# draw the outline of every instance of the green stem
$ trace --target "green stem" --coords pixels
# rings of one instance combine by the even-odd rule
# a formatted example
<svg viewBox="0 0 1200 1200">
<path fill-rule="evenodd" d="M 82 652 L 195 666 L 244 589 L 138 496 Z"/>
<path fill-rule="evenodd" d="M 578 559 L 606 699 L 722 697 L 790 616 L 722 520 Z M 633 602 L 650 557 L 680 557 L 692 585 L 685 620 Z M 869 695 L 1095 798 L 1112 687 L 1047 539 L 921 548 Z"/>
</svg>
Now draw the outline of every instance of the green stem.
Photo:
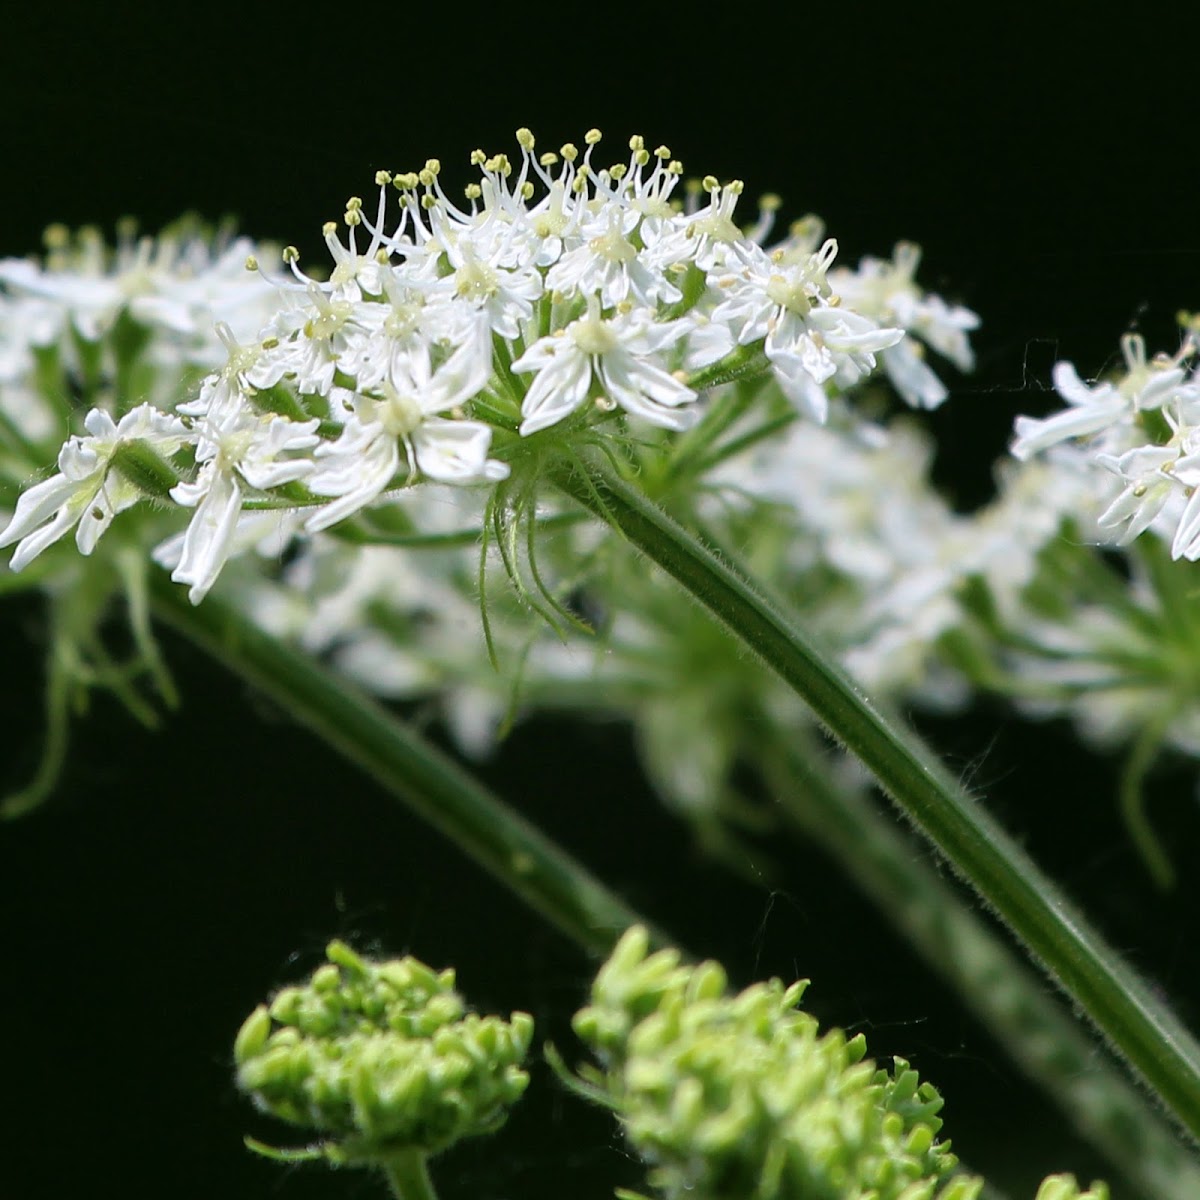
<svg viewBox="0 0 1200 1200">
<path fill-rule="evenodd" d="M 267 696 L 458 845 L 467 854 L 590 953 L 606 956 L 627 927 L 644 920 L 545 836 L 476 781 L 473 776 L 382 707 L 307 655 L 266 634 L 235 610 L 211 596 L 199 607 L 190 606 L 181 590 L 158 571 L 150 581 L 153 613 Z"/>
<path fill-rule="evenodd" d="M 1120 810 L 1130 836 L 1156 886 L 1163 891 L 1173 888 L 1175 880 L 1174 867 L 1146 813 L 1145 780 L 1163 743 L 1166 732 L 1177 715 L 1174 705 L 1165 705 L 1161 711 L 1149 720 L 1136 737 L 1120 776 L 1119 792 Z"/>
<path fill-rule="evenodd" d="M 603 465 L 557 467 L 550 478 L 563 492 L 609 523 L 671 576 L 804 699 L 837 740 L 859 757 L 899 808 L 999 916 L 1112 1045 L 1145 1080 L 1192 1138 L 1200 1139 L 1200 1048 L 1175 1016 L 1080 916 L 1056 887 L 975 799 L 965 792 L 918 737 L 869 701 L 827 652 L 733 568 Z"/>
<path fill-rule="evenodd" d="M 864 792 L 838 784 L 819 753 L 791 739 L 759 747 L 759 762 L 784 819 L 824 847 L 907 938 L 934 971 L 957 992 L 1026 1073 L 1054 1099 L 1075 1128 L 1117 1167 L 1147 1200 L 1191 1200 L 1200 1195 L 1200 1169 L 1140 1091 L 1125 1079 L 1041 984 L 1037 976 L 924 856 L 915 856 L 911 840 Z"/>
<path fill-rule="evenodd" d="M 427 1162 L 425 1154 L 415 1149 L 395 1156 L 389 1159 L 383 1168 L 394 1196 L 399 1200 L 438 1200 L 437 1194 L 427 1169 Z"/>
</svg>

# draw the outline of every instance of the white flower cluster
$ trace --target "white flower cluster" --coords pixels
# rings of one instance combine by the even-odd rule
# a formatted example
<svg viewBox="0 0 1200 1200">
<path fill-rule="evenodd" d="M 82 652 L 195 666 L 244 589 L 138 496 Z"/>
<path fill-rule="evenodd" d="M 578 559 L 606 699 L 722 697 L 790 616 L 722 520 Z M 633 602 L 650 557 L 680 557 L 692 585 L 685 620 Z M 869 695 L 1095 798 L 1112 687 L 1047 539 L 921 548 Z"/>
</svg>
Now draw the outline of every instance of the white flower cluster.
<svg viewBox="0 0 1200 1200">
<path fill-rule="evenodd" d="M 1118 380 L 1086 384 L 1071 363 L 1059 362 L 1053 370 L 1054 388 L 1069 407 L 1042 420 L 1019 416 L 1012 451 L 1020 460 L 1072 441 L 1071 451 L 1104 469 L 1112 483 L 1098 526 L 1124 546 L 1149 529 L 1169 542 L 1173 559 L 1200 560 L 1200 364 L 1200 326 L 1192 327 L 1176 353 L 1148 359 L 1143 337 L 1132 333 L 1121 340 L 1125 371 Z"/>
<path fill-rule="evenodd" d="M 46 230 L 46 257 L 0 260 L 0 411 L 11 423 L 10 430 L 28 445 L 52 437 L 61 441 L 62 403 L 72 386 L 96 390 L 97 384 L 117 382 L 120 343 L 141 341 L 137 399 L 168 408 L 178 396 L 180 381 L 197 370 L 207 372 L 223 362 L 226 350 L 214 325 L 214 313 L 238 337 L 251 338 L 277 309 L 277 291 L 243 269 L 247 256 L 255 251 L 254 243 L 219 230 L 214 234 L 196 220 L 182 220 L 155 237 L 137 236 L 129 222 L 122 226 L 116 248 L 108 247 L 96 229 L 88 228 L 73 235 L 60 225 Z M 104 397 L 104 406 L 118 418 L 136 403 L 129 397 Z M 46 396 L 47 382 L 60 394 Z"/>
<path fill-rule="evenodd" d="M 963 367 L 971 361 L 964 336 L 975 315 L 923 295 L 911 281 L 916 253 L 903 249 L 894 264 L 867 263 L 858 273 L 831 270 L 838 246 L 805 224 L 773 249 L 763 248 L 773 204 L 748 234 L 732 221 L 741 185 L 706 178 L 683 204 L 673 197 L 683 169 L 666 148 L 651 151 L 635 136 L 627 161 L 599 170 L 592 162 L 600 134 L 539 156 L 531 133 L 520 130 L 520 164 L 478 151 L 471 158 L 481 173 L 462 206 L 445 194 L 436 160 L 412 174 L 379 173 L 380 199 L 373 220 L 354 197 L 345 210 L 346 244 L 332 222 L 324 230 L 334 269 L 321 283 L 299 270 L 293 248 L 284 252 L 297 282 L 274 285 L 274 314 L 251 338 L 231 313 L 249 293 L 227 284 L 227 256 L 185 284 L 165 286 L 152 258 L 136 253 L 123 271 L 52 275 L 30 264 L 9 264 L 0 276 L 11 292 L 57 302 L 86 337 L 133 291 L 132 315 L 183 329 L 204 304 L 216 316 L 226 362 L 204 380 L 196 397 L 153 414 L 118 395 L 113 415 L 93 413 L 60 454 L 59 472 L 22 495 L 0 545 L 18 543 L 16 569 L 74 527 L 79 548 L 88 553 L 114 513 L 136 500 L 145 479 L 118 478 L 124 446 L 160 461 L 165 496 L 193 512 L 187 531 L 161 546 L 156 556 L 199 602 L 232 554 L 262 534 L 265 507 L 276 531 L 314 534 L 362 513 L 388 493 L 421 479 L 456 486 L 503 481 L 536 435 L 589 438 L 595 429 L 630 416 L 669 431 L 683 431 L 697 419 L 705 386 L 758 363 L 799 410 L 823 422 L 831 396 L 863 380 L 880 355 L 907 401 L 930 407 L 946 394 L 904 333 L 910 330 Z M 388 216 L 391 189 L 399 192 L 399 215 Z"/>
</svg>

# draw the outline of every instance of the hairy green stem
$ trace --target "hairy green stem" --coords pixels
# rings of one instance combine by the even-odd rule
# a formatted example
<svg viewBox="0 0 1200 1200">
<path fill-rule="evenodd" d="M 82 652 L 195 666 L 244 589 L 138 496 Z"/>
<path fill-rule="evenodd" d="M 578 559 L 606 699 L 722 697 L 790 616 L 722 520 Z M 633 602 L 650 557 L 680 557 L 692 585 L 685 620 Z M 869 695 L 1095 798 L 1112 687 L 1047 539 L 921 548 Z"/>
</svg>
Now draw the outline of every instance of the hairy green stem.
<svg viewBox="0 0 1200 1200">
<path fill-rule="evenodd" d="M 803 753 L 795 740 L 759 746 L 756 759 L 784 819 L 824 848 L 901 931 L 927 963 L 961 997 L 1031 1079 L 1054 1099 L 1073 1126 L 1149 1200 L 1191 1200 L 1200 1195 L 1200 1167 L 1173 1134 L 1146 1096 L 1127 1080 L 1042 985 L 1040 979 L 925 857 L 916 855 L 910 839 L 864 792 L 838 782 L 820 754 Z"/>
<path fill-rule="evenodd" d="M 384 1171 L 396 1200 L 438 1200 L 437 1193 L 428 1172 L 425 1153 L 415 1150 L 393 1156 L 384 1166 Z"/>
<path fill-rule="evenodd" d="M 560 490 L 606 521 L 670 575 L 803 698 L 836 739 L 862 760 L 897 806 L 997 914 L 1194 1138 L 1200 1140 L 1200 1048 L 1181 1022 L 1085 921 L 1058 889 L 975 799 L 969 796 L 922 741 L 863 695 L 832 657 L 740 573 L 604 465 L 577 463 L 556 468 L 551 477 Z"/>
<path fill-rule="evenodd" d="M 481 785 L 471 774 L 370 698 L 307 655 L 270 636 L 214 596 L 194 608 L 164 574 L 156 573 L 150 582 L 153 613 L 263 693 L 453 841 L 461 849 L 588 952 L 606 956 L 626 928 L 644 920 L 561 849 Z"/>
</svg>

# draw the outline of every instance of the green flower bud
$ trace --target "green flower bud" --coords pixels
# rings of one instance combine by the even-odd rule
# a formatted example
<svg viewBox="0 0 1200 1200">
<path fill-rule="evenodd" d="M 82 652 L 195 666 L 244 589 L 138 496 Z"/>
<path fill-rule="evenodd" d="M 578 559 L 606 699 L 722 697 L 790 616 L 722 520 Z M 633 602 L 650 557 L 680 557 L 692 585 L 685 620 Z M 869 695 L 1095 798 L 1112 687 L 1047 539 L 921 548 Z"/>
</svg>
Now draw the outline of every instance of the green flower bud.
<svg viewBox="0 0 1200 1200">
<path fill-rule="evenodd" d="M 1067 1174 L 1048 1176 L 1041 1185 L 1037 1193 L 1036 1200 L 1108 1200 L 1109 1196 L 1107 1185 L 1101 1182 L 1093 1182 L 1088 1190 L 1082 1192 L 1074 1176 Z"/>
<path fill-rule="evenodd" d="M 597 976 L 589 1005 L 575 1019 L 575 1030 L 593 1049 L 605 1070 L 586 1077 L 601 1084 L 634 1146 L 649 1166 L 649 1183 L 670 1199 L 689 1193 L 719 1200 L 825 1197 L 845 1200 L 975 1200 L 983 1185 L 981 1179 L 953 1174 L 958 1163 L 947 1142 L 939 1142 L 941 1097 L 899 1058 L 889 1072 L 864 1058 L 865 1042 L 835 1029 L 821 1035 L 816 1020 L 796 1007 L 806 985 L 771 980 L 729 997 L 724 972 L 714 962 L 688 968 L 672 950 L 650 954 L 645 930 L 629 930 Z"/>
<path fill-rule="evenodd" d="M 235 1063 L 240 1066 L 253 1056 L 261 1052 L 265 1045 L 271 1028 L 271 1017 L 265 1005 L 259 1005 L 243 1024 L 235 1040 L 234 1049 Z"/>
<path fill-rule="evenodd" d="M 387 1165 L 406 1153 L 433 1154 L 461 1139 L 498 1129 L 529 1081 L 521 1065 L 532 1039 L 533 1023 L 528 1014 L 514 1013 L 510 1022 L 468 1013 L 454 989 L 454 972 L 438 973 L 411 958 L 376 963 L 363 958 L 341 942 L 334 942 L 306 985 L 285 987 L 247 1018 L 234 1044 L 238 1083 L 260 1109 L 286 1121 L 314 1129 L 326 1139 L 320 1153 L 334 1162 Z"/>
</svg>

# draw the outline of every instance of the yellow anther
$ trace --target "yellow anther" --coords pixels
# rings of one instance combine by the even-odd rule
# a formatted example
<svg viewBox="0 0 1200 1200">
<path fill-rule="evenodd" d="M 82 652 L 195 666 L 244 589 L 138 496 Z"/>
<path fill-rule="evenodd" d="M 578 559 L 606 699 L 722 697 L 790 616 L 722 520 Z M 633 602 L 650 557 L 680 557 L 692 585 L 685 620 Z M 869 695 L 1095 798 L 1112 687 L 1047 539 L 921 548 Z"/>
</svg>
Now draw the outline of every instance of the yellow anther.
<svg viewBox="0 0 1200 1200">
<path fill-rule="evenodd" d="M 671 150 L 665 145 L 660 145 L 655 149 L 654 153 L 657 158 L 665 160 L 669 160 L 671 157 Z"/>
<path fill-rule="evenodd" d="M 245 269 L 249 271 L 257 271 L 259 268 L 259 264 L 257 258 L 252 254 L 247 256 L 245 263 Z"/>
<path fill-rule="evenodd" d="M 636 152 L 644 149 L 644 138 L 640 135 L 632 135 L 629 140 L 629 150 Z"/>
<path fill-rule="evenodd" d="M 633 159 L 638 166 L 644 166 L 650 161 L 650 153 L 642 148 L 634 152 Z"/>
<path fill-rule="evenodd" d="M 778 194 L 772 193 L 767 193 L 762 196 L 759 201 L 759 206 L 762 211 L 767 212 L 776 212 L 782 205 L 782 199 Z"/>
<path fill-rule="evenodd" d="M 337 231 L 337 222 L 329 221 L 323 224 L 322 229 L 323 236 L 328 237 L 335 235 Z"/>
<path fill-rule="evenodd" d="M 346 207 L 348 211 L 355 210 L 361 210 L 363 201 L 360 197 L 352 196 L 347 201 Z"/>
<path fill-rule="evenodd" d="M 534 186 L 531 181 L 526 180 L 521 186 L 520 191 L 521 197 L 526 200 L 531 199 L 534 194 Z"/>
<path fill-rule="evenodd" d="M 471 166 L 480 166 L 484 164 L 487 157 L 481 149 L 476 149 L 471 152 L 470 159 Z"/>
<path fill-rule="evenodd" d="M 482 189 L 480 185 L 476 183 L 472 183 L 465 186 L 464 193 L 468 200 L 476 200 L 480 198 L 482 194 Z"/>
<path fill-rule="evenodd" d="M 357 209 L 347 209 L 344 215 L 344 221 L 346 225 L 352 227 L 361 225 L 362 221 L 362 217 L 361 212 Z"/>
<path fill-rule="evenodd" d="M 427 187 L 432 187 L 437 175 L 426 167 L 419 172 L 417 177 L 420 184 Z"/>
<path fill-rule="evenodd" d="M 682 175 L 684 168 L 682 162 L 678 160 L 671 160 L 668 164 L 666 169 L 670 173 L 676 176 Z"/>
<path fill-rule="evenodd" d="M 602 139 L 602 132 L 595 128 L 591 128 L 587 132 L 584 139 L 586 144 L 590 146 L 595 145 Z"/>
<path fill-rule="evenodd" d="M 572 143 L 565 143 L 560 149 L 560 153 L 563 159 L 572 164 L 578 156 L 578 148 Z"/>
<path fill-rule="evenodd" d="M 378 170 L 375 176 L 375 182 L 377 186 L 384 186 L 392 181 L 392 174 L 386 170 Z"/>
<path fill-rule="evenodd" d="M 424 209 L 429 210 L 437 206 L 438 202 L 436 197 L 427 193 L 426 195 L 421 198 L 421 204 Z"/>
<path fill-rule="evenodd" d="M 535 146 L 535 138 L 531 131 L 526 127 L 521 127 L 516 132 L 516 140 L 523 150 L 528 151 L 532 151 Z"/>
<path fill-rule="evenodd" d="M 702 190 L 711 194 L 719 190 L 719 182 L 715 176 L 710 175 L 706 175 L 702 180 L 700 185 Z"/>
<path fill-rule="evenodd" d="M 435 177 L 440 173 L 441 167 L 440 161 L 435 158 L 431 158 L 426 161 L 424 169 Z"/>
<path fill-rule="evenodd" d="M 297 262 L 300 256 L 297 247 L 290 245 L 284 248 L 282 252 L 282 258 L 285 263 L 289 264 Z"/>
<path fill-rule="evenodd" d="M 619 182 L 626 173 L 627 169 L 625 165 L 621 164 L 614 164 L 609 170 L 609 175 L 612 180 Z"/>
<path fill-rule="evenodd" d="M 727 186 L 727 190 L 732 194 L 736 196 L 741 195 L 744 190 L 744 181 L 737 179 L 733 179 Z"/>
<path fill-rule="evenodd" d="M 620 302 L 616 306 L 617 313 L 624 315 L 633 310 L 634 306 L 633 301 L 627 299 Z"/>
<path fill-rule="evenodd" d="M 559 160 L 559 156 L 553 152 L 546 152 L 541 155 L 539 159 L 540 166 L 549 167 L 556 165 Z"/>
</svg>

